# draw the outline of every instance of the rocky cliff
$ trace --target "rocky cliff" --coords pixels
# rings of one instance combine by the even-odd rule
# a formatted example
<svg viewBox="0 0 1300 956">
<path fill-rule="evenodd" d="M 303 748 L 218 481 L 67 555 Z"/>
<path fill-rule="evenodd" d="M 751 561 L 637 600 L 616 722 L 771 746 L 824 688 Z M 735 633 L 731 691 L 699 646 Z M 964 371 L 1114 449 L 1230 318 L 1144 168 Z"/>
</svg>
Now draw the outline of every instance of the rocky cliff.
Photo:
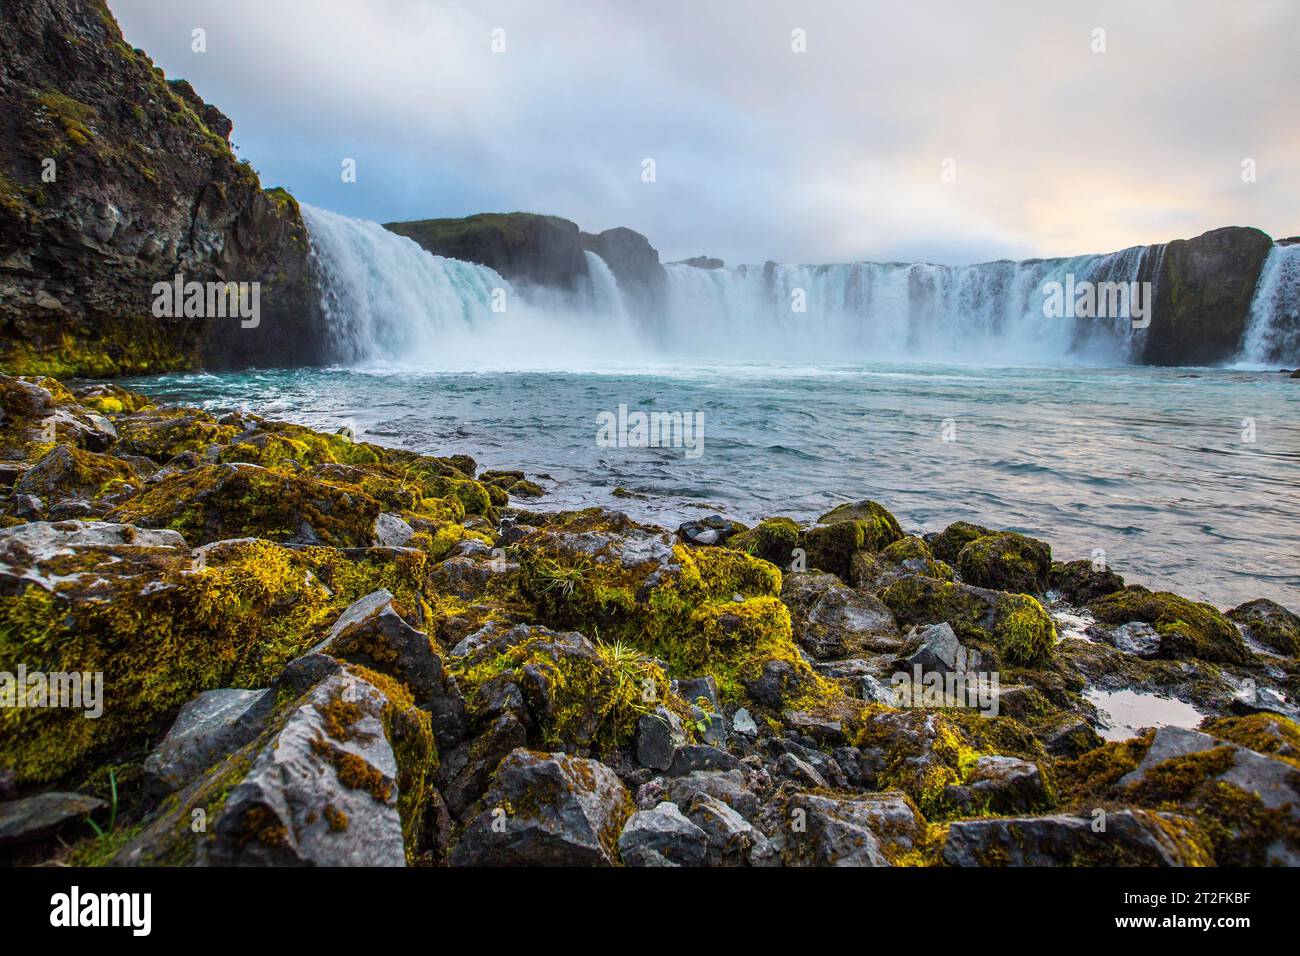
<svg viewBox="0 0 1300 956">
<path fill-rule="evenodd" d="M 322 358 L 324 346 L 305 230 L 296 202 L 282 190 L 263 191 L 255 170 L 236 159 L 229 144 L 232 122 L 182 80 L 167 80 L 144 52 L 129 46 L 103 0 L 8 0 L 0 11 L 0 368 L 13 372 L 83 375 L 137 374 L 205 366 L 311 362 Z M 188 282 L 260 282 L 260 317 L 255 329 L 235 318 L 155 317 L 153 286 L 179 274 Z"/>
<path fill-rule="evenodd" d="M 1263 265 L 1272 244 L 1270 236 L 1255 228 L 1225 227 L 1188 240 L 1176 240 L 1154 250 L 1159 254 L 1148 259 L 1156 263 L 1150 275 L 1142 278 L 1153 282 L 1155 301 L 1141 356 L 1142 363 L 1154 365 L 1205 365 L 1228 361 L 1236 354 L 1247 325 L 1252 297 Z"/>
<path fill-rule="evenodd" d="M 589 272 L 584 251 L 590 251 L 600 256 L 611 269 L 628 304 L 642 317 L 652 318 L 662 314 L 665 298 L 666 277 L 657 252 L 642 234 L 620 226 L 595 234 L 582 232 L 576 223 L 559 217 L 517 212 L 480 214 L 460 219 L 437 219 L 386 223 L 384 228 L 412 239 L 433 254 L 488 265 L 509 280 L 571 292 L 578 291 Z"/>
</svg>

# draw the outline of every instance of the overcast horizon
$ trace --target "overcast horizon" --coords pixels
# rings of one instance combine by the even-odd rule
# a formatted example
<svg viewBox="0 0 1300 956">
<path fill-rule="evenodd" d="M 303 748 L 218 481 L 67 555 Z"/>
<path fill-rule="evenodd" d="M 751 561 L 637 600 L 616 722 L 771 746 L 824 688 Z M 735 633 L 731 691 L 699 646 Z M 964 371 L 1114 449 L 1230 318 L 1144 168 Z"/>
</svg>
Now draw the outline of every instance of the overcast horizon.
<svg viewBox="0 0 1300 956">
<path fill-rule="evenodd" d="M 1292 47 L 1300 29 L 1300 3 L 1102 5 L 1075 12 L 1011 2 L 991 6 L 822 4 L 810 11 L 793 4 L 718 2 L 701 12 L 678 0 L 651 6 L 568 2 L 427 3 L 381 0 L 364 6 L 321 0 L 306 15 L 288 5 L 229 0 L 219 12 L 199 0 L 108 0 L 130 44 L 143 48 L 170 77 L 182 77 L 236 123 L 232 140 L 269 186 L 284 185 L 301 201 L 379 222 L 522 210 L 564 216 L 592 233 L 621 224 L 646 235 L 665 261 L 703 254 L 738 262 L 928 261 L 947 264 L 1093 253 L 1193 236 L 1224 225 L 1257 225 L 1275 238 L 1300 234 L 1300 65 Z M 357 182 L 341 181 L 342 159 L 356 159 Z M 193 29 L 205 30 L 206 53 L 192 51 Z M 646 158 L 655 161 L 655 182 L 642 181 Z M 504 52 L 493 52 L 494 30 L 504 30 Z"/>
</svg>

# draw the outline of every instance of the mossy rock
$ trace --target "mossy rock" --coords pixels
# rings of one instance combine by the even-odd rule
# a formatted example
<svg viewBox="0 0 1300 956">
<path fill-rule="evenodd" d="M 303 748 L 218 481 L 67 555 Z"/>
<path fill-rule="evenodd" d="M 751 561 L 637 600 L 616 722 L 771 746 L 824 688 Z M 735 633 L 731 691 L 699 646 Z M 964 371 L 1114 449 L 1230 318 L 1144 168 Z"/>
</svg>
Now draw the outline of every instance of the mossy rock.
<svg viewBox="0 0 1300 956">
<path fill-rule="evenodd" d="M 1025 664 L 1041 663 L 1048 658 L 1057 639 L 1054 624 L 1039 602 L 1027 595 L 1000 592 L 914 575 L 891 584 L 880 593 L 881 600 L 891 609 L 901 627 L 947 622 L 962 641 L 995 650 L 1003 662 Z"/>
<path fill-rule="evenodd" d="M 1161 636 L 1160 656 L 1166 658 L 1193 658 L 1214 663 L 1243 663 L 1249 659 L 1249 654 L 1239 633 L 1231 621 L 1211 605 L 1192 601 L 1169 592 L 1153 592 L 1140 586 L 1132 586 L 1099 599 L 1087 605 L 1099 622 L 1113 626 L 1138 621 L 1150 624 Z"/>
<path fill-rule="evenodd" d="M 1011 756 L 1039 764 L 1041 772 L 1050 765 L 1046 753 L 1032 732 L 1010 716 L 987 717 L 974 710 L 952 709 L 941 711 L 922 709 L 893 710 L 875 705 L 862 718 L 854 743 L 863 750 L 881 754 L 884 765 L 876 780 L 881 790 L 899 789 L 906 793 L 931 820 L 947 819 L 958 812 L 946 803 L 945 788 L 965 784 L 980 757 L 991 755 Z M 1048 801 L 1053 800 L 1055 792 L 1050 773 L 1044 773 Z"/>
<path fill-rule="evenodd" d="M 1229 619 L 1248 628 L 1251 636 L 1262 644 L 1279 654 L 1292 657 L 1300 657 L 1300 617 L 1275 602 L 1260 598 L 1226 612 Z"/>
<path fill-rule="evenodd" d="M 955 564 L 962 549 L 968 544 L 978 538 L 995 533 L 990 529 L 965 521 L 958 521 L 949 525 L 941 532 L 935 535 L 929 542 L 931 550 L 936 557 L 950 564 Z"/>
<path fill-rule="evenodd" d="M 367 547 L 372 543 L 374 523 L 381 510 L 380 503 L 370 496 L 306 477 L 290 475 L 253 465 L 209 465 L 167 477 L 142 494 L 117 507 L 113 520 L 180 531 L 192 545 L 227 539 L 253 537 L 279 542 L 302 544 L 323 544 L 339 547 Z"/>
<path fill-rule="evenodd" d="M 924 575 L 932 578 L 950 581 L 954 579 L 953 569 L 946 563 L 935 558 L 930 548 L 922 538 L 915 536 L 907 536 L 892 543 L 879 552 L 879 557 L 909 572 Z"/>
<path fill-rule="evenodd" d="M 211 445 L 224 445 L 236 437 L 237 429 L 230 425 L 220 425 L 213 416 L 199 410 L 182 408 L 162 408 L 147 410 L 120 417 L 115 422 L 119 437 L 118 451 L 144 456 L 162 464 L 185 452 L 204 453 Z"/>
<path fill-rule="evenodd" d="M 137 412 L 152 407 L 154 403 L 147 396 L 133 392 L 111 383 L 98 383 L 75 389 L 74 396 L 80 404 L 106 415 L 118 415 Z"/>
<path fill-rule="evenodd" d="M 1200 729 L 1218 738 L 1247 748 L 1254 751 L 1286 762 L 1300 770 L 1300 725 L 1284 716 L 1272 713 L 1259 713 L 1246 716 L 1212 718 L 1205 721 Z"/>
<path fill-rule="evenodd" d="M 957 568 L 964 581 L 979 587 L 1025 594 L 1038 594 L 1047 591 L 1051 566 L 1051 548 L 1044 542 L 1011 532 L 1001 532 L 976 538 L 963 547 L 957 558 Z"/>
<path fill-rule="evenodd" d="M 577 632 L 555 632 L 545 628 L 518 625 L 461 656 L 448 659 L 471 716 L 478 720 L 502 681 L 520 688 L 537 728 L 537 743 L 546 748 L 612 754 L 616 748 L 632 741 L 639 719 L 663 703 L 685 718 L 690 709 L 670 692 L 669 680 L 661 667 L 645 654 L 623 643 L 593 643 Z"/>
<path fill-rule="evenodd" d="M 849 521 L 859 522 L 862 526 L 863 536 L 863 545 L 867 550 L 878 551 L 903 537 L 903 532 L 897 520 L 888 510 L 878 503 L 870 499 L 852 503 L 843 504 L 822 515 L 819 519 L 819 524 L 829 525 Z"/>
<path fill-rule="evenodd" d="M 96 501 L 102 498 L 129 495 L 140 485 L 140 478 L 133 466 L 120 458 L 79 449 L 69 444 L 59 444 L 32 465 L 15 484 L 14 492 L 38 496 L 48 504 L 74 498 Z"/>
<path fill-rule="evenodd" d="M 787 517 L 771 517 L 763 520 L 753 527 L 727 538 L 726 546 L 755 556 L 782 568 L 789 568 L 793 560 L 795 549 L 799 546 L 800 528 L 795 521 Z"/>
<path fill-rule="evenodd" d="M 1049 578 L 1050 587 L 1068 601 L 1081 606 L 1099 598 L 1123 589 L 1126 583 L 1120 575 L 1106 567 L 1099 567 L 1087 560 L 1076 560 L 1069 562 L 1053 562 Z"/>
<path fill-rule="evenodd" d="M 69 708 L 5 708 L 0 711 L 0 750 L 23 782 L 50 782 L 160 733 L 185 701 L 200 691 L 222 687 L 266 687 L 288 661 L 313 645 L 340 612 L 361 596 L 383 586 L 410 600 L 424 577 L 423 555 L 412 553 L 409 564 L 350 561 L 333 549 L 290 550 L 264 541 L 229 542 L 195 555 L 175 536 L 160 544 L 162 532 L 141 532 L 129 527 L 68 522 L 52 526 L 71 542 L 86 527 L 110 529 L 98 544 L 60 545 L 32 564 L 32 547 L 0 537 L 1 569 L 9 582 L 0 601 L 0 670 L 14 673 L 21 662 L 29 672 L 103 672 L 104 714 L 94 721 Z"/>
</svg>

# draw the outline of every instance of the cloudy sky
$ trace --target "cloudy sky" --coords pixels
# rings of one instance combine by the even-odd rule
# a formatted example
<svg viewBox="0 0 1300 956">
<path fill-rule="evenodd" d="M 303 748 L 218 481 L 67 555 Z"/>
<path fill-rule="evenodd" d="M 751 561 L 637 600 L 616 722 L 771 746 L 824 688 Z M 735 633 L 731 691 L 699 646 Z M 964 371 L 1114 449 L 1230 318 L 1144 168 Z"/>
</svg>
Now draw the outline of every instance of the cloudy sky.
<svg viewBox="0 0 1300 956">
<path fill-rule="evenodd" d="M 647 234 L 666 260 L 704 253 L 738 261 L 925 260 L 948 263 L 1095 252 L 1189 236 L 1223 224 L 1257 225 L 1277 237 L 1300 233 L 1300 3 L 1284 0 L 1083 3 L 718 0 L 466 0 L 311 0 L 109 0 L 129 42 L 146 50 L 169 75 L 184 77 L 235 121 L 234 143 L 269 185 L 284 185 L 305 202 L 380 221 L 515 210 L 557 213 L 592 231 L 623 224 Z M 343 158 L 356 159 L 357 182 L 340 181 Z M 206 30 L 206 53 L 192 51 L 193 29 Z M 655 162 L 655 182 L 642 181 L 645 159 Z M 1242 181 L 1246 160 L 1253 161 L 1254 182 Z"/>
</svg>

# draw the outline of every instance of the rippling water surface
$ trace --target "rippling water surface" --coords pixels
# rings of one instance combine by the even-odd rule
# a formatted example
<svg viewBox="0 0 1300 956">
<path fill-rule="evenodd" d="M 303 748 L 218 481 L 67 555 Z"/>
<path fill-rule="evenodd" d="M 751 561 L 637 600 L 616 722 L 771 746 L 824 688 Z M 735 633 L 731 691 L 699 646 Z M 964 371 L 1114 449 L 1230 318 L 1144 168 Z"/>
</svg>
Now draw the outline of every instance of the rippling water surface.
<svg viewBox="0 0 1300 956">
<path fill-rule="evenodd" d="M 886 504 L 911 529 L 934 530 L 960 518 L 1048 539 L 1058 558 L 1091 557 L 1096 548 L 1131 582 L 1167 588 L 1227 607 L 1255 597 L 1270 597 L 1300 611 L 1300 383 L 1275 372 L 1131 368 L 979 368 L 926 365 L 697 367 L 664 365 L 589 372 L 365 370 L 265 371 L 139 379 L 133 386 L 167 400 L 223 411 L 237 408 L 331 430 L 347 422 L 363 439 L 435 454 L 470 453 L 485 467 L 511 467 L 548 475 L 546 507 L 606 504 L 668 526 L 716 510 L 743 521 L 780 513 L 809 521 L 836 503 L 870 496 Z M 704 454 L 692 459 L 681 449 L 598 448 L 597 416 L 624 403 L 633 409 L 704 413 Z M 618 487 L 636 496 L 613 496 Z"/>
</svg>

